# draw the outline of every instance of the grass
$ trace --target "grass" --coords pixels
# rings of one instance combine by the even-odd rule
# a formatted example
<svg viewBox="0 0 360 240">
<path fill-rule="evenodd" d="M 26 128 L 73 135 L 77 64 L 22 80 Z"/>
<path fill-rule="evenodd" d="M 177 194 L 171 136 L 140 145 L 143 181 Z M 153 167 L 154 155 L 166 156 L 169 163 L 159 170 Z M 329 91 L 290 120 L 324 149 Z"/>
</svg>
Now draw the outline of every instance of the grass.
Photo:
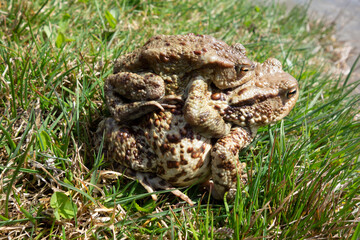
<svg viewBox="0 0 360 240">
<path fill-rule="evenodd" d="M 352 93 L 360 81 L 350 82 L 347 76 L 332 74 L 336 69 L 332 52 L 326 50 L 335 45 L 331 37 L 334 29 L 325 23 L 309 20 L 304 9 L 298 7 L 287 13 L 284 7 L 274 3 L 265 6 L 255 5 L 247 1 L 214 0 L 206 2 L 197 0 L 175 1 L 108 1 L 84 0 L 63 2 L 58 0 L 36 1 L 1 1 L 0 28 L 0 216 L 0 237 L 16 239 L 126 239 L 227 239 L 358 239 L 360 235 L 360 192 L 359 161 L 360 145 L 359 96 Z M 246 162 L 249 170 L 249 184 L 239 191 L 234 203 L 216 202 L 197 186 L 184 190 L 197 204 L 194 208 L 182 203 L 169 193 L 160 192 L 156 203 L 137 182 L 118 177 L 111 164 L 102 158 L 101 152 L 93 147 L 94 133 L 101 118 L 109 114 L 104 104 L 103 81 L 112 71 L 112 62 L 120 55 L 142 45 L 151 36 L 157 34 L 183 34 L 189 32 L 212 35 L 229 43 L 242 42 L 247 49 L 249 58 L 261 62 L 272 56 L 283 62 L 284 69 L 298 79 L 301 91 L 296 107 L 285 120 L 273 126 L 261 129 L 256 140 L 240 155 L 240 160 Z"/>
</svg>

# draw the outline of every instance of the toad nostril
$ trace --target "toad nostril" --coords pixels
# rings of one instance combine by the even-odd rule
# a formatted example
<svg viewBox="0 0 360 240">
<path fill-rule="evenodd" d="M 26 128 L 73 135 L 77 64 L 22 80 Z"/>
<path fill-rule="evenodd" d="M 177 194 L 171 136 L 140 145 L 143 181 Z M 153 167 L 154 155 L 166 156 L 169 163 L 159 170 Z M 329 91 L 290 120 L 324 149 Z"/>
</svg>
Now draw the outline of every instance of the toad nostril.
<svg viewBox="0 0 360 240">
<path fill-rule="evenodd" d="M 211 95 L 211 99 L 214 100 L 219 100 L 221 98 L 221 94 L 219 93 L 215 93 Z"/>
</svg>

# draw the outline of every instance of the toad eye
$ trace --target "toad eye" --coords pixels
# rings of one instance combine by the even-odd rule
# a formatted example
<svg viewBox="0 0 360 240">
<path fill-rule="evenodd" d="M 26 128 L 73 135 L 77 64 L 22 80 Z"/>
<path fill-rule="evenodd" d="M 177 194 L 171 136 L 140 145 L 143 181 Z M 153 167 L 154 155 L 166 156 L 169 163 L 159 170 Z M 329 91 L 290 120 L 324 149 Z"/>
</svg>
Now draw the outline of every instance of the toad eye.
<svg viewBox="0 0 360 240">
<path fill-rule="evenodd" d="M 254 66 L 252 65 L 239 65 L 235 66 L 235 68 L 236 72 L 240 73 L 244 72 L 248 72 L 249 71 L 254 70 Z"/>
<path fill-rule="evenodd" d="M 243 67 L 242 66 L 241 71 L 246 72 L 250 70 L 249 67 Z"/>
<path fill-rule="evenodd" d="M 292 98 L 295 94 L 296 96 L 297 90 L 296 88 L 289 90 L 286 95 L 288 99 Z"/>
</svg>

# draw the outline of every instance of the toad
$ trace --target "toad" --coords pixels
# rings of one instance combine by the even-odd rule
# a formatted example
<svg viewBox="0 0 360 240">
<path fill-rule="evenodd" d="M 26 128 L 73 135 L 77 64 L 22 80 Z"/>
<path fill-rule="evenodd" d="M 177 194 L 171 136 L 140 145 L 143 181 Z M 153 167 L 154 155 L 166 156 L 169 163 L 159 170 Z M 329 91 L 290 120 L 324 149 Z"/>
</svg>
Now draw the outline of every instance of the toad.
<svg viewBox="0 0 360 240">
<path fill-rule="evenodd" d="M 194 204 L 186 195 L 173 187 L 182 187 L 204 182 L 211 178 L 213 182 L 213 197 L 221 200 L 226 192 L 229 199 L 235 198 L 237 178 L 244 184 L 247 182 L 246 165 L 238 160 L 239 151 L 245 147 L 253 140 L 259 127 L 273 123 L 282 119 L 289 113 L 296 103 L 299 94 L 297 81 L 289 74 L 282 71 L 280 62 L 275 59 L 270 59 L 261 64 L 256 64 L 255 71 L 255 77 L 246 83 L 229 91 L 212 90 L 204 81 L 198 80 L 196 90 L 208 99 L 207 105 L 218 112 L 222 117 L 233 126 L 229 134 L 213 142 L 213 139 L 203 136 L 185 120 L 183 111 L 184 107 L 178 102 L 176 108 L 154 111 L 141 118 L 134 121 L 130 124 L 121 124 L 113 118 L 109 118 L 101 122 L 98 129 L 99 142 L 101 142 L 104 130 L 104 152 L 107 158 L 113 159 L 126 169 L 125 174 L 135 177 L 150 193 L 156 189 L 171 189 L 174 194 L 189 203 Z"/>
<path fill-rule="evenodd" d="M 169 108 L 174 107 L 173 100 L 181 100 L 187 101 L 188 97 L 202 99 L 202 96 L 198 96 L 191 86 L 194 79 L 200 80 L 209 85 L 213 83 L 218 89 L 227 89 L 241 85 L 251 78 L 254 65 L 246 56 L 245 48 L 239 43 L 229 46 L 224 42 L 207 35 L 200 35 L 189 34 L 185 35 L 161 35 L 150 38 L 143 46 L 128 54 L 119 58 L 114 67 L 114 73 L 107 78 L 104 87 L 105 97 L 111 113 L 117 121 L 124 122 L 138 118 L 157 109 L 164 110 L 164 107 Z M 192 111 L 192 115 L 185 118 L 187 120 L 191 118 L 190 125 L 197 125 L 199 133 L 209 137 L 221 137 L 230 132 L 230 125 L 225 123 L 216 111 L 212 114 L 217 120 L 217 128 L 208 128 L 209 124 L 206 120 L 203 101 L 193 101 L 191 106 L 198 111 Z M 185 116 L 188 111 L 184 111 Z"/>
</svg>

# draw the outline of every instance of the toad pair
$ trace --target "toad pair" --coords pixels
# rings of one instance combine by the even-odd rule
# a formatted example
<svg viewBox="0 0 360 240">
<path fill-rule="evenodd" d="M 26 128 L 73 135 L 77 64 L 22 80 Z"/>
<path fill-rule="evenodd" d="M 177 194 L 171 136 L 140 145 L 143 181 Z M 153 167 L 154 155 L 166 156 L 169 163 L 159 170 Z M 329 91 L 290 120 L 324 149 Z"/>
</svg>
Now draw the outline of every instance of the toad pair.
<svg viewBox="0 0 360 240">
<path fill-rule="evenodd" d="M 261 64 L 252 62 L 246 58 L 244 48 L 240 43 L 230 46 L 210 36 L 187 34 L 189 35 L 159 36 L 151 38 L 144 46 L 121 58 L 115 65 L 114 74 L 108 77 L 105 84 L 105 95 L 112 117 L 101 122 L 98 131 L 100 137 L 105 129 L 104 150 L 107 157 L 118 162 L 126 169 L 126 173 L 138 179 L 150 193 L 155 189 L 170 189 L 205 182 L 211 178 L 214 184 L 212 195 L 219 200 L 228 192 L 228 198 L 233 198 L 236 191 L 236 183 L 238 176 L 245 184 L 247 177 L 244 167 L 238 160 L 238 152 L 249 144 L 255 136 L 258 128 L 280 120 L 288 114 L 295 104 L 298 97 L 298 85 L 296 79 L 282 70 L 280 61 L 271 58 Z M 191 204 L 191 200 L 178 190 L 173 190 L 174 194 Z"/>
</svg>

